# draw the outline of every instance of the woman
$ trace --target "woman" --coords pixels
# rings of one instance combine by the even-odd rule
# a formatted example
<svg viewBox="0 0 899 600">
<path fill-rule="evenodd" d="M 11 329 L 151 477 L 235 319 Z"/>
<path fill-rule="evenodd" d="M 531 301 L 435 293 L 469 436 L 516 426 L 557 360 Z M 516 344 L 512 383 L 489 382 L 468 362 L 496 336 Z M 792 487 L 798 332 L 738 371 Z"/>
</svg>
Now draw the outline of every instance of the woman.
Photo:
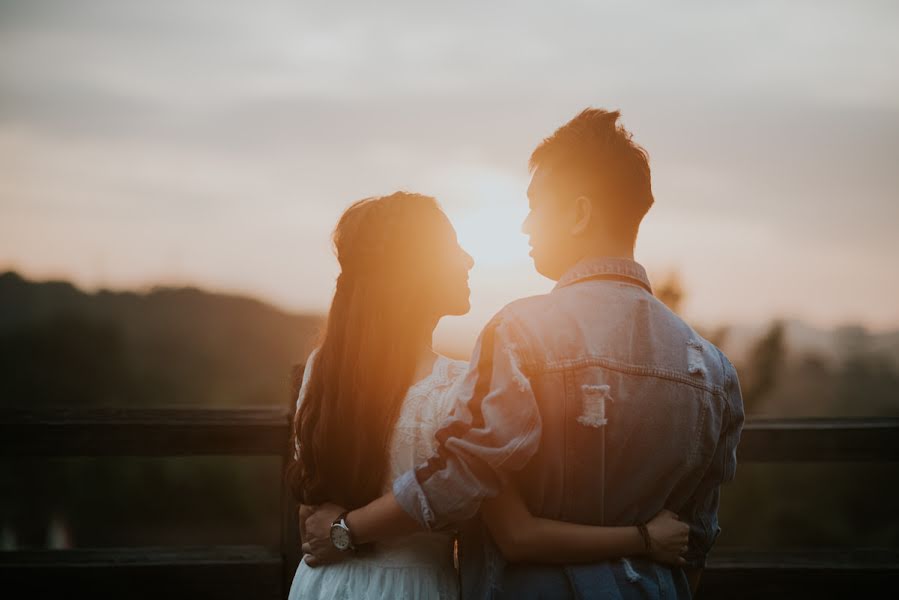
<svg viewBox="0 0 899 600">
<path fill-rule="evenodd" d="M 464 374 L 467 364 L 435 354 L 431 348 L 433 330 L 442 316 L 465 314 L 469 309 L 468 274 L 474 262 L 459 245 L 453 228 L 433 198 L 400 192 L 388 196 L 366 199 L 353 204 L 342 216 L 333 235 L 340 271 L 323 340 L 307 361 L 294 424 L 297 457 L 294 493 L 305 505 L 331 501 L 349 509 L 365 505 L 389 489 L 394 478 L 433 455 L 436 449 L 435 432 L 453 406 L 452 384 Z M 420 532 L 378 544 L 350 560 L 313 569 L 301 561 L 288 596 L 292 600 L 322 598 L 458 598 L 458 581 L 453 562 L 453 538 L 447 532 Z M 514 487 L 484 505 L 491 534 L 506 557 L 514 561 L 563 562 L 596 561 L 647 553 L 646 542 L 637 527 L 591 527 L 531 517 Z M 689 528 L 666 510 L 647 524 L 652 559 L 679 565 Z"/>
</svg>

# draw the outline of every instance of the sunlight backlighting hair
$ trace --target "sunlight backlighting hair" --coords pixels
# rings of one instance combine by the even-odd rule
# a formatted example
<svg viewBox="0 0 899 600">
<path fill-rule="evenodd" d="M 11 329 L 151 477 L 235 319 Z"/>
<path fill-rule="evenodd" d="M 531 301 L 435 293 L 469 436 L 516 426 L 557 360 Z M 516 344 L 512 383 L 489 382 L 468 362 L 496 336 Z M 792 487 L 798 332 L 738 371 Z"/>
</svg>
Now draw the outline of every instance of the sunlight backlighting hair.
<svg viewBox="0 0 899 600">
<path fill-rule="evenodd" d="M 354 203 L 339 219 L 333 238 L 340 269 L 324 335 L 312 368 L 308 388 L 293 425 L 299 448 L 298 473 L 292 482 L 294 493 L 302 502 L 317 504 L 329 499 L 351 510 L 380 496 L 388 462 L 387 449 L 405 394 L 413 379 L 423 339 L 428 339 L 434 324 L 434 301 L 428 297 L 430 279 L 440 275 L 433 270 L 448 223 L 434 198 L 399 191 L 388 196 L 369 198 Z"/>
<path fill-rule="evenodd" d="M 549 169 L 555 187 L 567 197 L 587 196 L 599 204 L 613 229 L 635 238 L 640 222 L 654 202 L 652 191 L 648 152 L 632 140 L 632 134 L 619 123 L 620 112 L 593 108 L 587 108 L 542 141 L 533 152 L 529 161 L 529 168 L 532 173 L 541 168 Z"/>
</svg>

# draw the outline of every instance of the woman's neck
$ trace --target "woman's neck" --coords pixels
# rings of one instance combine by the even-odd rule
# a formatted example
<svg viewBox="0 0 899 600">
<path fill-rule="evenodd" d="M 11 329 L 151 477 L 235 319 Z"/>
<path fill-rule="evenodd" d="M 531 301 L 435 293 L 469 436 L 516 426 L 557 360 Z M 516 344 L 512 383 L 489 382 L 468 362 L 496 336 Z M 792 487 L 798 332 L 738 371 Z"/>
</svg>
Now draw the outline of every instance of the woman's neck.
<svg viewBox="0 0 899 600">
<path fill-rule="evenodd" d="M 432 372 L 438 356 L 432 349 L 432 342 L 433 328 L 426 337 L 422 339 L 417 356 L 416 367 L 415 373 L 412 381 L 416 382 L 427 376 Z"/>
</svg>

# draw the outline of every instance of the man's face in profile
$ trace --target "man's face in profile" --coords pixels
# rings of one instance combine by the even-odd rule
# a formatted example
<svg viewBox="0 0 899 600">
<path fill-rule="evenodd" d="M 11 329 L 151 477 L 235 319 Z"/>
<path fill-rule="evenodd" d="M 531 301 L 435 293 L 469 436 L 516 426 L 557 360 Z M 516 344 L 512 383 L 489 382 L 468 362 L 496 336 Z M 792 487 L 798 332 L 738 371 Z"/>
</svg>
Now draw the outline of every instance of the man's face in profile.
<svg viewBox="0 0 899 600">
<path fill-rule="evenodd" d="M 522 226 L 522 230 L 529 238 L 529 243 L 532 248 L 530 253 L 537 271 L 544 276 L 557 281 L 577 259 L 571 230 L 574 218 L 573 203 L 565 198 L 561 198 L 557 186 L 553 185 L 550 168 L 540 166 L 534 174 L 527 192 L 530 211 Z"/>
</svg>

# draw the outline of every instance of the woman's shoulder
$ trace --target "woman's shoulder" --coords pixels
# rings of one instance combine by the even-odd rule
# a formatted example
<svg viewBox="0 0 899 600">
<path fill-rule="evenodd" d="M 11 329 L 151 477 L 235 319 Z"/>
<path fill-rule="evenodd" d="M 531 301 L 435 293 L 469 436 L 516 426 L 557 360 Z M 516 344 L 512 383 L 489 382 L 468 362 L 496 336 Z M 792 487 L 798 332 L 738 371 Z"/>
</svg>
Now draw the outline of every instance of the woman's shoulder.
<svg viewBox="0 0 899 600">
<path fill-rule="evenodd" d="M 449 409 L 454 403 L 454 399 L 461 392 L 457 391 L 463 383 L 469 366 L 468 362 L 441 356 L 443 363 L 436 391 L 441 400 L 437 402 L 439 409 L 444 411 Z"/>
<path fill-rule="evenodd" d="M 310 353 L 305 362 L 300 388 L 296 402 L 296 409 L 299 410 L 308 387 L 309 382 L 315 358 L 316 358 L 319 348 L 315 347 Z"/>
<path fill-rule="evenodd" d="M 438 360 L 442 361 L 444 378 L 448 381 L 454 381 L 466 373 L 470 364 L 466 361 L 454 359 L 438 354 Z"/>
<path fill-rule="evenodd" d="M 450 359 L 450 363 L 448 369 L 449 374 L 451 379 L 463 376 L 467 372 L 469 368 L 469 362 L 464 360 Z"/>
<path fill-rule="evenodd" d="M 317 345 L 316 347 L 312 349 L 308 356 L 306 360 L 306 367 L 308 368 L 313 362 L 318 353 L 320 348 Z"/>
</svg>

